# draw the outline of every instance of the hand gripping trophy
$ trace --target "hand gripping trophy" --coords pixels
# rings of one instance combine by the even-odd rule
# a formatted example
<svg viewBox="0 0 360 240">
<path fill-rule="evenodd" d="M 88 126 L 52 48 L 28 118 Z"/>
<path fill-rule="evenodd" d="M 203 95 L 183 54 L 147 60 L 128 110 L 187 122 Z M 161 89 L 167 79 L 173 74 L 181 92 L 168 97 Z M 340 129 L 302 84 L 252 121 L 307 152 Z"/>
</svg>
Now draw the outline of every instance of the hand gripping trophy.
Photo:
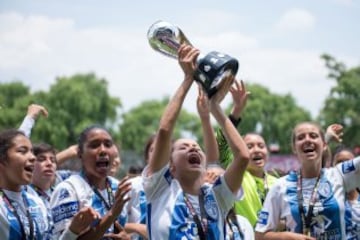
<svg viewBox="0 0 360 240">
<path fill-rule="evenodd" d="M 224 84 L 223 77 L 227 74 L 231 74 L 236 75 L 239 65 L 236 59 L 228 55 L 216 51 L 212 51 L 206 55 L 200 54 L 197 59 L 197 68 L 194 75 L 194 79 L 204 88 L 209 98 L 215 94 L 222 86 L 229 86 L 232 84 Z M 148 31 L 147 36 L 150 44 L 152 48 L 161 53 L 172 58 L 178 59 L 177 52 L 181 44 L 185 44 L 192 45 L 189 41 L 181 30 L 181 29 L 167 22 L 160 20 L 151 25 Z"/>
</svg>

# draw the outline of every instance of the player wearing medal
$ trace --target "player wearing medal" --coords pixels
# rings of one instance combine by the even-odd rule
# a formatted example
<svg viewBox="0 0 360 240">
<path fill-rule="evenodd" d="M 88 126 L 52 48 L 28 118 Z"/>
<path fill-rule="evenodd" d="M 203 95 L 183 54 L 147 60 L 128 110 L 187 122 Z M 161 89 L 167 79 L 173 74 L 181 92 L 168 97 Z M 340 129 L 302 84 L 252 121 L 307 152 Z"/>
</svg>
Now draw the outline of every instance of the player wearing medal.
<svg viewBox="0 0 360 240">
<path fill-rule="evenodd" d="M 226 93 L 221 91 L 214 95 L 210 101 L 211 112 L 226 135 L 234 155 L 234 160 L 223 176 L 219 178 L 213 185 L 209 186 L 204 183 L 204 175 L 206 171 L 206 162 L 205 155 L 196 141 L 189 139 L 179 139 L 172 143 L 172 133 L 183 102 L 192 84 L 196 58 L 200 52 L 196 49 L 187 45 L 182 45 L 179 49 L 179 63 L 185 74 L 185 78 L 170 101 L 161 119 L 154 145 L 154 151 L 150 158 L 148 166 L 143 170 L 144 182 L 144 188 L 147 201 L 149 239 L 169 239 L 173 240 L 190 239 L 225 239 L 224 229 L 225 217 L 236 199 L 236 195 L 240 189 L 242 177 L 249 159 L 248 150 L 241 137 L 221 109 L 220 102 Z"/>
<path fill-rule="evenodd" d="M 344 215 L 345 211 L 345 196 L 346 192 L 360 186 L 360 158 L 352 159 L 339 164 L 331 168 L 324 168 L 325 151 L 327 150 L 327 146 L 324 135 L 319 126 L 310 122 L 304 122 L 299 124 L 293 129 L 292 142 L 293 150 L 301 164 L 301 168 L 297 171 L 290 172 L 289 174 L 279 179 L 270 189 L 260 213 L 256 227 L 256 239 L 264 240 L 273 239 L 313 239 L 323 239 L 325 240 L 346 239 Z M 342 125 L 334 124 L 327 128 L 327 135 L 339 139 L 342 133 Z M 275 232 L 281 220 L 285 221 L 286 232 Z"/>
</svg>

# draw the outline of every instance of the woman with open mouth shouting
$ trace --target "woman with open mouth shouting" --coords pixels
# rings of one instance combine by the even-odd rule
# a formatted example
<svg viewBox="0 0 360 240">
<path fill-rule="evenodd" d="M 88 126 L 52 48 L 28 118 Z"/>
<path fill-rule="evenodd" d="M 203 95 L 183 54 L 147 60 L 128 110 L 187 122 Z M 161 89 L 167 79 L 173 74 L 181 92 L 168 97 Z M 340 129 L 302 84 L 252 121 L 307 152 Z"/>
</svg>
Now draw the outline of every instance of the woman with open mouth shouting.
<svg viewBox="0 0 360 240">
<path fill-rule="evenodd" d="M 279 179 L 270 189 L 260 213 L 256 228 L 256 239 L 264 240 L 273 239 L 307 239 L 312 240 L 319 239 L 330 240 L 339 239 L 343 240 L 347 239 L 345 231 L 345 200 L 346 192 L 356 188 L 360 186 L 360 157 L 348 160 L 330 168 L 324 168 L 324 157 L 326 156 L 327 146 L 325 135 L 321 129 L 317 124 L 310 122 L 304 122 L 299 124 L 293 129 L 292 140 L 292 145 L 293 151 L 300 162 L 301 166 L 299 170 L 290 172 L 289 174 Z M 332 124 L 326 131 L 337 139 L 341 136 L 342 126 L 337 124 Z M 285 220 L 286 231 L 282 232 L 276 232 L 277 227 L 281 219 Z"/>
<path fill-rule="evenodd" d="M 39 197 L 30 194 L 22 187 L 30 183 L 33 175 L 34 167 L 35 157 L 32 151 L 32 144 L 29 139 L 25 136 L 23 132 L 13 129 L 5 130 L 0 133 L 0 223 L 0 239 L 7 240 L 22 240 L 45 239 L 51 227 L 50 220 L 45 205 Z"/>
<path fill-rule="evenodd" d="M 129 238 L 122 228 L 128 219 L 123 207 L 129 199 L 127 195 L 131 187 L 126 178 L 120 181 L 110 176 L 109 176 L 113 160 L 117 154 L 117 150 L 108 131 L 102 127 L 97 125 L 93 125 L 85 129 L 80 135 L 78 142 L 78 156 L 82 163 L 83 168 L 80 173 L 71 176 L 56 187 L 52 195 L 50 203 L 54 223 L 54 227 L 53 231 L 54 239 L 61 234 L 68 234 L 69 238 L 80 239 L 108 239 L 114 237 L 125 239 Z M 84 207 L 91 207 L 99 214 L 100 218 L 96 219 L 88 228 L 77 236 L 68 231 L 63 233 L 76 213 Z"/>
<path fill-rule="evenodd" d="M 185 75 L 184 79 L 168 104 L 162 116 L 154 144 L 154 149 L 148 164 L 143 172 L 144 182 L 144 188 L 146 195 L 147 203 L 149 239 L 169 239 L 173 240 L 194 239 L 225 239 L 224 229 L 225 219 L 228 212 L 233 205 L 241 186 L 242 177 L 247 165 L 249 158 L 248 150 L 242 138 L 220 107 L 220 102 L 227 92 L 218 91 L 210 100 L 209 104 L 211 112 L 226 135 L 234 155 L 234 161 L 222 176 L 211 186 L 205 184 L 206 158 L 204 153 L 197 142 L 192 139 L 181 138 L 176 140 L 172 143 L 172 137 L 175 124 L 185 98 L 194 81 L 193 76 L 196 66 L 196 59 L 199 54 L 198 50 L 188 45 L 183 45 L 178 49 L 179 63 Z M 226 76 L 228 80 L 233 80 L 233 76 Z M 233 81 L 224 81 L 231 83 Z"/>
</svg>

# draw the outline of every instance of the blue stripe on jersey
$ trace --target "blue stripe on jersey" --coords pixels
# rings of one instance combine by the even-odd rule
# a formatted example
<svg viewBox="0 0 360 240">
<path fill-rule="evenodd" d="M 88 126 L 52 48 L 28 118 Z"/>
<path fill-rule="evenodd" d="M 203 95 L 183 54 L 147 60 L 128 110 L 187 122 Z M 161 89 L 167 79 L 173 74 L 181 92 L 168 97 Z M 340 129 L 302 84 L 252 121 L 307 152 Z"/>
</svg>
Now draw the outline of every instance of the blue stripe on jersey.
<svg viewBox="0 0 360 240">
<path fill-rule="evenodd" d="M 187 239 L 193 239 L 198 235 L 198 231 L 197 226 L 194 221 L 190 213 L 188 208 L 185 203 L 183 194 L 179 194 L 175 203 L 174 209 L 173 211 L 171 224 L 170 229 L 169 239 L 174 239 L 178 240 Z M 218 223 L 219 213 L 215 214 L 213 209 L 206 214 L 210 213 L 214 216 L 211 217 L 207 214 L 207 219 L 208 223 L 207 230 L 206 239 L 210 240 L 214 240 L 219 239 L 220 235 L 220 231 L 218 228 Z M 206 195 L 204 196 L 205 202 L 205 210 L 211 210 L 206 208 L 207 206 L 211 208 L 211 203 L 207 204 L 207 202 L 210 202 L 215 199 L 212 193 L 213 192 L 204 190 Z M 215 211 L 218 211 L 217 207 Z M 217 218 L 211 218 L 215 216 Z"/>
<path fill-rule="evenodd" d="M 340 212 L 339 205 L 334 197 L 333 186 L 330 181 L 326 177 L 323 173 L 319 185 L 317 195 L 317 200 L 314 207 L 313 216 L 311 224 L 311 231 L 314 236 L 318 239 L 325 239 L 329 240 L 336 239 L 342 239 L 341 227 Z M 295 231 L 299 233 L 302 225 L 301 218 L 299 212 L 297 198 L 297 186 L 296 188 L 297 177 L 295 172 L 291 172 L 287 178 L 287 182 L 288 181 L 286 194 L 289 201 L 292 215 L 297 224 Z M 325 231 L 325 233 L 319 235 L 318 233 L 323 232 L 321 231 Z M 306 207 L 305 214 L 307 214 L 307 209 Z"/>
<path fill-rule="evenodd" d="M 9 239 L 21 239 L 21 230 L 20 225 L 17 219 L 11 210 L 6 206 L 8 214 L 7 217 L 7 221 L 8 219 L 10 229 L 9 230 Z"/>
<path fill-rule="evenodd" d="M 347 161 L 343 162 L 341 166 L 342 166 L 342 170 L 343 174 L 346 174 L 351 172 L 355 170 L 355 168 L 354 161 L 352 160 Z"/>
<path fill-rule="evenodd" d="M 147 212 L 148 222 L 147 220 L 148 232 L 149 240 L 152 240 L 151 225 L 151 216 L 152 218 L 151 211 L 151 204 L 147 204 Z"/>
<path fill-rule="evenodd" d="M 139 191 L 139 205 L 141 217 L 140 215 L 140 223 L 142 224 L 146 224 L 146 199 L 145 192 L 143 191 Z"/>
</svg>

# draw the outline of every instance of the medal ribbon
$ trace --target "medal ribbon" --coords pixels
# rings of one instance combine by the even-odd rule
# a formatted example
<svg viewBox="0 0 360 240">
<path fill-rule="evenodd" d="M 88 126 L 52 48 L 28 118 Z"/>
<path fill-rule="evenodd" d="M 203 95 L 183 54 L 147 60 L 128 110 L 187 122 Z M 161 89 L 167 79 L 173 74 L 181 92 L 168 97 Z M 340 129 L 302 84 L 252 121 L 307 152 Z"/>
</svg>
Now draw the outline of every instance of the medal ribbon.
<svg viewBox="0 0 360 240">
<path fill-rule="evenodd" d="M 188 198 L 184 192 L 183 196 L 184 194 L 184 200 L 197 226 L 199 234 L 200 240 L 206 240 L 206 236 L 208 224 L 208 222 L 205 211 L 204 204 L 204 195 L 202 189 L 201 192 L 199 196 L 199 203 L 200 207 L 201 221 L 195 210 L 193 206 Z"/>
<path fill-rule="evenodd" d="M 308 212 L 306 216 L 305 215 L 304 202 L 302 190 L 302 183 L 301 168 L 297 173 L 297 194 L 299 210 L 301 216 L 302 224 L 302 230 L 303 234 L 310 236 L 311 232 L 310 231 L 311 220 L 313 215 L 313 211 L 316 200 L 316 197 L 320 180 L 321 174 L 320 172 L 319 176 L 318 176 L 314 187 L 310 198 Z"/>
<path fill-rule="evenodd" d="M 8 206 L 9 209 L 15 216 L 20 225 L 22 235 L 22 239 L 25 240 L 27 239 L 24 225 L 21 220 L 19 215 L 16 209 L 13 204 L 13 201 L 7 196 L 3 190 L 3 189 L 0 188 L 0 197 L 2 197 L 4 201 Z M 29 206 L 24 194 L 22 194 L 22 198 L 25 206 L 26 212 L 26 216 L 28 220 L 30 228 L 30 232 L 29 237 L 30 240 L 34 240 L 35 239 L 34 232 L 34 223 L 29 211 Z"/>
</svg>

